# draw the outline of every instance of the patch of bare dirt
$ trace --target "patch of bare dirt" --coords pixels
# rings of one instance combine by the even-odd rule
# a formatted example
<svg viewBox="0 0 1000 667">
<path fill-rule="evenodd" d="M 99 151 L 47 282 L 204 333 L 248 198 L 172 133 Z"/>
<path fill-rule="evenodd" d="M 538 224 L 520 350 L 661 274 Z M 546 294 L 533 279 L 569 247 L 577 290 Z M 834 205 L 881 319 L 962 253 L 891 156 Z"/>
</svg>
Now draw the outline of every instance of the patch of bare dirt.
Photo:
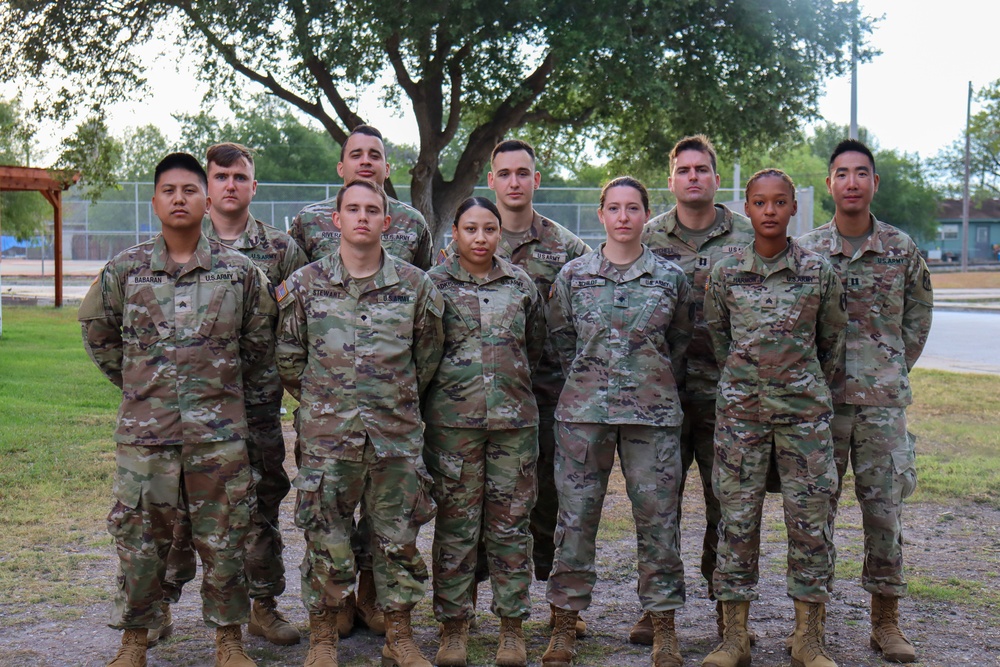
<svg viewBox="0 0 1000 667">
<path fill-rule="evenodd" d="M 924 504 L 906 507 L 907 568 L 910 579 L 969 582 L 969 597 L 952 602 L 907 598 L 901 604 L 904 628 L 917 647 L 920 666 L 931 667 L 955 666 L 1000 667 L 1000 610 L 977 599 L 976 584 L 995 590 L 1000 584 L 1000 511 L 986 506 L 965 503 L 948 506 Z M 106 627 L 107 605 L 60 606 L 41 604 L 28 608 L 0 600 L 0 667 L 100 667 L 113 656 L 121 634 Z M 627 632 L 640 613 L 635 590 L 635 539 L 631 533 L 619 530 L 623 537 L 603 540 L 598 549 L 599 579 L 591 608 L 584 613 L 590 634 L 578 643 L 581 665 L 634 666 L 649 664 L 648 648 L 627 644 Z M 765 509 L 761 565 L 760 600 L 751 606 L 751 622 L 760 639 L 753 651 L 753 664 L 758 667 L 789 666 L 782 640 L 793 625 L 793 605 L 785 593 L 785 548 L 779 497 L 769 496 Z M 703 514 L 700 488 L 689 484 L 683 515 L 683 547 L 688 595 L 687 605 L 676 615 L 680 642 L 686 665 L 698 665 L 717 642 L 713 606 L 698 570 Z M 868 647 L 868 597 L 856 579 L 840 580 L 828 611 L 827 643 L 831 654 L 841 667 L 857 667 L 886 664 Z M 213 634 L 202 624 L 197 586 L 190 586 L 174 611 L 175 636 L 149 651 L 149 667 L 212 665 L 214 658 Z M 308 618 L 299 598 L 298 564 L 303 554 L 303 538 L 291 522 L 291 496 L 282 508 L 289 590 L 281 599 L 281 609 L 304 630 Z M 480 628 L 472 634 L 472 665 L 491 665 L 496 646 L 498 621 L 486 611 L 491 594 L 484 585 L 480 592 Z M 548 642 L 548 611 L 542 582 L 532 585 L 534 619 L 526 626 L 530 664 L 537 666 Z M 860 514 L 853 503 L 843 508 L 836 535 L 842 573 L 861 552 Z M 340 643 L 341 666 L 378 664 L 382 639 L 362 629 Z M 303 664 L 307 648 L 306 642 L 294 647 L 274 647 L 255 637 L 246 639 L 250 654 L 261 667 Z M 110 545 L 105 559 L 78 572 L 80 584 L 103 585 L 111 596 L 117 561 Z M 415 612 L 417 639 L 429 659 L 437 649 L 437 637 L 428 599 L 423 600 Z M 631 510 L 619 477 L 612 484 L 605 507 L 605 520 L 627 520 Z M 430 525 L 421 532 L 421 552 L 429 558 L 432 530 Z M 104 517 L 95 517 L 94 532 L 101 529 Z"/>
</svg>

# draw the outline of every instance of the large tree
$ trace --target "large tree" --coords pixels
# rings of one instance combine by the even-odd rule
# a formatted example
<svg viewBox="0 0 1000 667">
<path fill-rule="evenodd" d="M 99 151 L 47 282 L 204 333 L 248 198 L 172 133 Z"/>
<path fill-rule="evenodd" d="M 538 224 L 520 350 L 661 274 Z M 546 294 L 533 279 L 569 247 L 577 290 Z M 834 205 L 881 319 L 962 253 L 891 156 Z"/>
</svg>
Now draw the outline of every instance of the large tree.
<svg viewBox="0 0 1000 667">
<path fill-rule="evenodd" d="M 401 143 L 417 143 L 419 150 L 411 170 L 411 197 L 435 228 L 449 217 L 480 176 L 494 144 L 518 128 L 534 127 L 553 141 L 572 142 L 589 135 L 618 163 L 661 159 L 677 134 L 706 130 L 732 151 L 777 140 L 813 113 L 825 78 L 843 70 L 845 50 L 854 35 L 863 41 L 872 21 L 855 16 L 852 4 L 830 0 L 666 0 L 570 2 L 471 0 L 354 0 L 258 0 L 238 4 L 213 0 L 16 0 L 0 7 L 0 26 L 10 51 L 0 65 L 0 78 L 61 77 L 65 86 L 44 104 L 54 113 L 63 112 L 82 96 L 116 98 L 143 85 L 138 49 L 160 27 L 179 26 L 181 41 L 199 54 L 203 75 L 218 93 L 243 76 L 316 119 L 338 144 L 360 122 L 359 97 L 375 90 L 384 104 L 399 107 L 406 98 L 416 121 L 419 137 L 394 137 Z M 453 173 L 445 175 L 440 166 L 442 152 L 456 141 L 462 147 Z"/>
</svg>

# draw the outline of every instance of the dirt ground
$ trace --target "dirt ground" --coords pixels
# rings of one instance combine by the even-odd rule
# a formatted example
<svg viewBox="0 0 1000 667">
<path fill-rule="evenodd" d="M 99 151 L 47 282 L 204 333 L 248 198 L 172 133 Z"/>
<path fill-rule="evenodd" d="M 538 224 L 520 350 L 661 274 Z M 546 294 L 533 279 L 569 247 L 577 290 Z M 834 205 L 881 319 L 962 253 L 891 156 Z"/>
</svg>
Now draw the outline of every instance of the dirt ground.
<svg viewBox="0 0 1000 667">
<path fill-rule="evenodd" d="M 908 505 L 905 516 L 907 569 L 912 580 L 977 582 L 988 590 L 1000 585 L 1000 510 L 977 504 L 937 505 Z M 15 599 L 0 600 L 0 667 L 94 667 L 106 665 L 119 641 L 119 633 L 106 627 L 108 603 L 71 605 L 38 604 L 27 608 Z M 930 667 L 964 666 L 1000 667 L 1000 607 L 984 605 L 975 598 L 976 584 L 970 584 L 968 596 L 949 602 L 907 598 L 901 604 L 904 628 L 918 649 L 919 665 Z M 635 592 L 635 539 L 628 529 L 604 531 L 598 553 L 599 580 L 591 607 L 584 614 L 590 634 L 578 643 L 580 665 L 635 666 L 649 664 L 648 648 L 629 645 L 624 639 L 640 611 Z M 771 495 L 766 503 L 761 564 L 760 600 L 752 605 L 751 622 L 760 638 L 752 654 L 756 667 L 788 666 L 782 640 L 792 626 L 793 606 L 785 594 L 784 567 L 785 550 L 780 501 Z M 713 603 L 708 598 L 698 570 L 703 512 L 700 489 L 689 486 L 683 517 L 683 545 L 688 601 L 676 618 L 685 665 L 698 665 L 716 643 Z M 886 664 L 868 647 L 868 597 L 855 578 L 839 581 L 828 614 L 827 640 L 830 653 L 841 667 L 857 667 Z M 212 635 L 201 622 L 198 589 L 191 585 L 174 611 L 175 636 L 149 651 L 149 667 L 212 665 L 215 656 Z M 280 607 L 304 630 L 308 619 L 299 599 L 298 565 L 304 552 L 301 534 L 291 525 L 291 496 L 282 507 L 288 587 Z M 857 573 L 861 544 L 860 515 L 854 502 L 844 508 L 838 526 L 839 572 Z M 491 665 L 496 648 L 497 620 L 487 611 L 490 592 L 483 586 L 480 592 L 479 629 L 472 632 L 471 665 Z M 547 643 L 547 606 L 542 583 L 533 583 L 533 620 L 526 625 L 530 663 L 537 666 Z M 360 629 L 340 644 L 341 665 L 378 665 L 382 639 Z M 260 667 L 303 664 L 307 642 L 291 647 L 275 647 L 254 636 L 247 639 L 250 654 Z M 117 560 L 109 541 L 98 557 L 74 574 L 80 585 L 101 585 L 111 598 Z M 426 598 L 416 609 L 416 637 L 429 659 L 437 649 L 436 630 Z M 615 476 L 605 507 L 605 523 L 617 524 L 631 515 L 620 477 Z M 428 557 L 432 525 L 421 531 L 421 552 Z M 103 530 L 103 517 L 95 517 L 94 532 Z"/>
</svg>

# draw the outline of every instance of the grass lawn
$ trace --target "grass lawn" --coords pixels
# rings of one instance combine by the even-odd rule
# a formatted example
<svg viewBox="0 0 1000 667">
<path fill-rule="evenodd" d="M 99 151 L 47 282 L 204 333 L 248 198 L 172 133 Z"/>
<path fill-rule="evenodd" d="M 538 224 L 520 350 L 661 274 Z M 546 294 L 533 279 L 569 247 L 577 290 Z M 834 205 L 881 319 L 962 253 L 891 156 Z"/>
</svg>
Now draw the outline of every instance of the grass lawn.
<svg viewBox="0 0 1000 667">
<path fill-rule="evenodd" d="M 106 550 L 95 549 L 110 542 L 102 521 L 109 508 L 114 461 L 113 429 L 120 392 L 93 366 L 83 349 L 74 309 L 6 307 L 0 349 L 0 526 L 0 594 L 8 600 L 27 603 L 101 598 L 100 590 L 66 586 L 70 574 L 94 558 L 106 558 Z M 919 370 L 913 373 L 915 403 L 910 410 L 910 430 L 917 434 L 919 483 L 913 502 L 951 502 L 972 499 L 1000 506 L 1000 430 L 995 427 L 1000 410 L 1000 377 Z M 602 526 L 602 538 L 614 537 L 632 529 L 625 502 L 621 525 L 611 520 Z M 845 502 L 852 502 L 851 494 L 845 494 Z"/>
<path fill-rule="evenodd" d="M 963 289 L 984 288 L 1000 288 L 1000 271 L 976 271 L 963 273 L 959 272 L 937 273 L 932 273 L 932 281 L 934 288 L 959 288 Z"/>
</svg>

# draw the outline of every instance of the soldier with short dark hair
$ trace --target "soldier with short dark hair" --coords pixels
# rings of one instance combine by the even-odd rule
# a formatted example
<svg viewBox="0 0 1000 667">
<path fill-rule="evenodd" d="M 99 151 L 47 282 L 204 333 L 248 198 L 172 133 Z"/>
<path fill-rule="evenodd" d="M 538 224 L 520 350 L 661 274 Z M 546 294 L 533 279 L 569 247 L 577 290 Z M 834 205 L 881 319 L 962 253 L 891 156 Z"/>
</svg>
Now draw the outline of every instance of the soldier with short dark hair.
<svg viewBox="0 0 1000 667">
<path fill-rule="evenodd" d="M 685 384 L 680 393 L 684 416 L 680 439 L 683 472 L 678 492 L 683 496 L 687 473 L 693 461 L 697 464 L 706 507 L 700 570 L 708 585 L 710 597 L 714 599 L 712 584 L 718 541 L 719 502 L 711 488 L 714 453 L 715 408 L 720 370 L 714 355 L 704 316 L 705 286 L 713 266 L 724 259 L 737 255 L 753 238 L 753 231 L 747 217 L 715 201 L 721 179 L 717 171 L 717 151 L 705 135 L 694 135 L 683 138 L 676 143 L 669 156 L 670 170 L 668 185 L 676 200 L 676 206 L 669 211 L 650 220 L 643 233 L 643 242 L 656 254 L 675 263 L 683 269 L 689 282 L 694 308 L 692 341 L 687 350 Z M 652 624 L 645 613 L 630 631 L 629 642 L 642 644 L 652 644 Z M 721 604 L 716 603 L 718 633 L 721 637 L 723 624 Z"/>
<path fill-rule="evenodd" d="M 297 644 L 300 639 L 299 632 L 277 609 L 276 598 L 285 590 L 285 570 L 282 557 L 283 545 L 278 525 L 280 504 L 290 489 L 290 482 L 284 469 L 285 447 L 280 418 L 282 390 L 276 367 L 267 370 L 266 392 L 273 400 L 255 403 L 247 412 L 249 435 L 247 444 L 250 461 L 259 478 L 256 487 L 257 502 L 247 542 L 246 567 L 250 597 L 253 601 L 249 631 L 279 645 Z M 226 142 L 211 146 L 206 153 L 208 193 L 213 205 L 203 220 L 202 230 L 205 236 L 239 250 L 261 268 L 271 285 L 278 284 L 307 262 L 304 253 L 287 234 L 254 218 L 249 210 L 257 185 L 252 151 L 238 143 Z M 170 605 L 179 601 L 183 585 L 194 578 L 196 569 L 189 516 L 183 511 L 176 522 L 164 584 L 163 626 L 149 630 L 149 646 L 172 634 L 173 626 Z"/>
<path fill-rule="evenodd" d="M 855 490 L 862 513 L 865 550 L 861 584 L 871 595 L 871 645 L 881 651 L 886 659 L 902 663 L 916 661 L 916 651 L 899 627 L 898 599 L 908 592 L 903 572 L 902 504 L 916 486 L 915 437 L 907 431 L 906 408 L 912 401 L 909 374 L 924 348 L 932 321 L 933 293 L 929 271 L 914 241 L 900 229 L 879 220 L 871 213 L 871 203 L 880 183 L 873 154 L 863 143 L 846 139 L 836 147 L 830 159 L 827 186 L 836 207 L 832 221 L 800 237 L 801 246 L 828 257 L 845 287 L 849 322 L 840 372 L 833 384 L 835 411 L 832 424 L 838 473 L 841 481 L 850 462 L 855 476 Z M 830 527 L 832 533 L 840 493 L 831 502 Z"/>
<path fill-rule="evenodd" d="M 306 538 L 306 553 L 302 566 L 302 597 L 310 619 L 310 648 L 306 664 L 312 667 L 334 667 L 337 663 L 337 616 L 354 593 L 356 568 L 351 536 L 354 510 L 363 501 L 372 529 L 375 601 L 385 615 L 386 639 L 382 652 L 383 665 L 429 666 L 413 640 L 410 611 L 424 594 L 428 572 L 415 543 L 419 528 L 435 516 L 430 481 L 423 459 L 423 423 L 419 403 L 438 366 L 444 344 L 441 295 L 423 271 L 383 251 L 380 238 L 390 224 L 384 190 L 374 181 L 354 180 L 339 190 L 333 222 L 343 235 L 337 251 L 300 269 L 275 289 L 280 313 L 276 362 L 286 389 L 299 401 L 300 466 L 293 485 L 297 490 L 295 521 Z"/>
<path fill-rule="evenodd" d="M 178 152 L 165 157 L 156 167 L 152 206 L 163 227 L 159 236 L 116 255 L 104 268 L 86 296 L 79 313 L 85 345 L 93 361 L 123 393 L 116 432 L 115 502 L 107 521 L 120 558 L 118 585 L 111 626 L 125 630 L 120 651 L 108 667 L 141 667 L 146 664 L 147 628 L 162 625 L 162 574 L 178 511 L 188 507 L 194 544 L 203 564 L 202 600 L 205 623 L 216 628 L 216 667 L 253 667 L 243 650 L 240 624 L 248 622 L 250 607 L 244 570 L 245 545 L 255 487 L 246 444 L 248 436 L 247 411 L 276 397 L 269 394 L 265 374 L 273 366 L 275 305 L 267 291 L 267 279 L 249 258 L 202 235 L 202 219 L 210 202 L 206 194 L 206 174 L 194 156 Z"/>
</svg>

